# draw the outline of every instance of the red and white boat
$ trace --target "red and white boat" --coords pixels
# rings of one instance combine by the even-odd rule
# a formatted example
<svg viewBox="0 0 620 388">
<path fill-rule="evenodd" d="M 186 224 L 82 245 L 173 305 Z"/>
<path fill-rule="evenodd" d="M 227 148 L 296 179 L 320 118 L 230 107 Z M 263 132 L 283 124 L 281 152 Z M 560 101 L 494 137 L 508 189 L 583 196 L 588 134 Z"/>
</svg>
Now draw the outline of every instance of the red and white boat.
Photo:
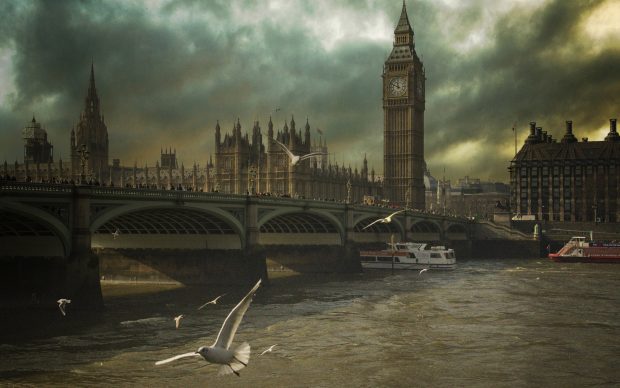
<svg viewBox="0 0 620 388">
<path fill-rule="evenodd" d="M 557 252 L 549 254 L 549 258 L 556 262 L 575 262 L 598 263 L 620 263 L 620 243 L 614 242 L 604 242 L 586 241 L 586 237 L 579 236 L 570 238 L 568 243 Z"/>
</svg>

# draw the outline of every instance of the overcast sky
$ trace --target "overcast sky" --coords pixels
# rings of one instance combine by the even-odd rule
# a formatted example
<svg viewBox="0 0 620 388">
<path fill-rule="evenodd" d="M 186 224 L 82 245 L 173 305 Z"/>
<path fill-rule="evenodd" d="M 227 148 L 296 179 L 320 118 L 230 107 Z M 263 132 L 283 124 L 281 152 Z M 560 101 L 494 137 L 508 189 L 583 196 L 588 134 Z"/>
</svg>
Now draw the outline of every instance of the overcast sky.
<svg viewBox="0 0 620 388">
<path fill-rule="evenodd" d="M 111 158 L 120 158 L 123 165 L 155 165 L 161 147 L 174 147 L 187 168 L 195 161 L 203 166 L 214 149 L 214 128 L 218 119 L 224 131 L 229 132 L 238 117 L 245 133 L 258 119 L 265 135 L 270 114 L 277 129 L 294 115 L 298 128 L 303 128 L 307 117 L 313 130 L 320 127 L 327 139 L 332 160 L 358 167 L 365 153 L 378 174 L 383 170 L 383 117 L 381 97 L 381 68 L 391 49 L 394 29 L 401 11 L 402 0 L 220 0 L 80 1 L 60 0 L 38 1 L 0 0 L 0 159 L 22 160 L 21 130 L 34 115 L 47 129 L 57 157 L 68 158 L 70 128 L 78 121 L 87 89 L 90 66 L 94 60 L 97 87 L 109 133 Z M 575 135 L 601 141 L 609 129 L 609 118 L 620 116 L 620 0 L 595 1 L 563 0 L 406 0 L 407 10 L 415 33 L 416 49 L 426 68 L 425 158 L 432 175 L 455 179 L 464 175 L 507 182 L 507 168 L 515 150 L 512 126 L 516 125 L 520 148 L 532 120 L 558 139 L 564 134 L 565 120 L 573 120 Z"/>
</svg>

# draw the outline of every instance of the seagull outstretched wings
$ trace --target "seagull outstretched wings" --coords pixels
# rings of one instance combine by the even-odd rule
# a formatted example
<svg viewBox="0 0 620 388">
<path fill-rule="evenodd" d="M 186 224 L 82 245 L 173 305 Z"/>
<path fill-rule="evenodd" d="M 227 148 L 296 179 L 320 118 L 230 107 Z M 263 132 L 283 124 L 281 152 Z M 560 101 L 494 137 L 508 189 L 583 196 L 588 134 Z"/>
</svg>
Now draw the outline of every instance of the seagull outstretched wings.
<svg viewBox="0 0 620 388">
<path fill-rule="evenodd" d="M 198 308 L 197 310 L 199 310 L 210 304 L 217 304 L 218 300 L 222 297 L 226 295 L 227 294 L 222 294 L 214 299 L 205 303 L 199 307 Z"/>
<path fill-rule="evenodd" d="M 307 159 L 327 154 L 323 152 L 313 152 L 299 156 L 298 155 L 294 155 L 285 145 L 276 139 L 273 140 L 286 152 L 290 159 L 290 164 L 294 166 L 295 165 L 301 161 Z"/>
<path fill-rule="evenodd" d="M 234 349 L 229 349 L 237 329 L 255 294 L 261 283 L 260 279 L 256 284 L 234 308 L 230 312 L 224 322 L 213 346 L 202 346 L 195 352 L 184 353 L 167 359 L 155 362 L 155 365 L 162 365 L 183 358 L 200 356 L 210 363 L 221 364 L 219 374 L 224 375 L 233 373 L 239 376 L 239 371 L 248 365 L 250 354 L 250 345 L 245 341 Z"/>
<path fill-rule="evenodd" d="M 392 221 L 392 217 L 393 217 L 398 214 L 405 211 L 404 209 L 402 210 L 400 210 L 393 213 L 384 218 L 381 218 L 374 221 L 368 225 L 363 228 L 362 229 L 362 230 L 368 228 L 376 223 L 389 223 Z"/>
</svg>

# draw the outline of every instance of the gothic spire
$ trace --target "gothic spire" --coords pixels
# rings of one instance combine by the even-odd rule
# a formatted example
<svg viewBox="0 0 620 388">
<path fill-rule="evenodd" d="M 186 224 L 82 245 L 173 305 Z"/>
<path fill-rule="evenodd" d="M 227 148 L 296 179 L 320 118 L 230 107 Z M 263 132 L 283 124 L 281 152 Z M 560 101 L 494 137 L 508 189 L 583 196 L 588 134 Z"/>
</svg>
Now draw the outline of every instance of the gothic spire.
<svg viewBox="0 0 620 388">
<path fill-rule="evenodd" d="M 99 100 L 96 89 L 94 71 L 94 63 L 91 62 L 90 82 L 87 94 L 85 101 L 85 114 L 97 114 L 99 117 Z"/>
<path fill-rule="evenodd" d="M 394 32 L 397 33 L 406 33 L 411 32 L 413 35 L 413 30 L 411 26 L 409 21 L 408 16 L 406 9 L 405 1 L 403 0 L 403 5 L 399 21 Z"/>
</svg>

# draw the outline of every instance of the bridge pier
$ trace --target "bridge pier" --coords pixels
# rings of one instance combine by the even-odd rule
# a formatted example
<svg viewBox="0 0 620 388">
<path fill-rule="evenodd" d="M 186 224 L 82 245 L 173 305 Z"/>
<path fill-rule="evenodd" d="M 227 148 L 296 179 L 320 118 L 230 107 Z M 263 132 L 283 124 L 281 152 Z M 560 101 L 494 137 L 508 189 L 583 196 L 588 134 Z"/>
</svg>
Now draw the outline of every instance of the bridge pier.
<svg viewBox="0 0 620 388">
<path fill-rule="evenodd" d="M 99 309 L 103 307 L 103 300 L 100 286 L 98 257 L 94 254 L 91 248 L 90 217 L 90 204 L 89 191 L 83 189 L 78 186 L 73 190 L 72 213 L 72 219 L 73 229 L 70 252 L 66 260 L 66 267 L 63 288 L 63 294 L 58 298 L 72 299 L 72 308 L 85 309 Z"/>
</svg>

